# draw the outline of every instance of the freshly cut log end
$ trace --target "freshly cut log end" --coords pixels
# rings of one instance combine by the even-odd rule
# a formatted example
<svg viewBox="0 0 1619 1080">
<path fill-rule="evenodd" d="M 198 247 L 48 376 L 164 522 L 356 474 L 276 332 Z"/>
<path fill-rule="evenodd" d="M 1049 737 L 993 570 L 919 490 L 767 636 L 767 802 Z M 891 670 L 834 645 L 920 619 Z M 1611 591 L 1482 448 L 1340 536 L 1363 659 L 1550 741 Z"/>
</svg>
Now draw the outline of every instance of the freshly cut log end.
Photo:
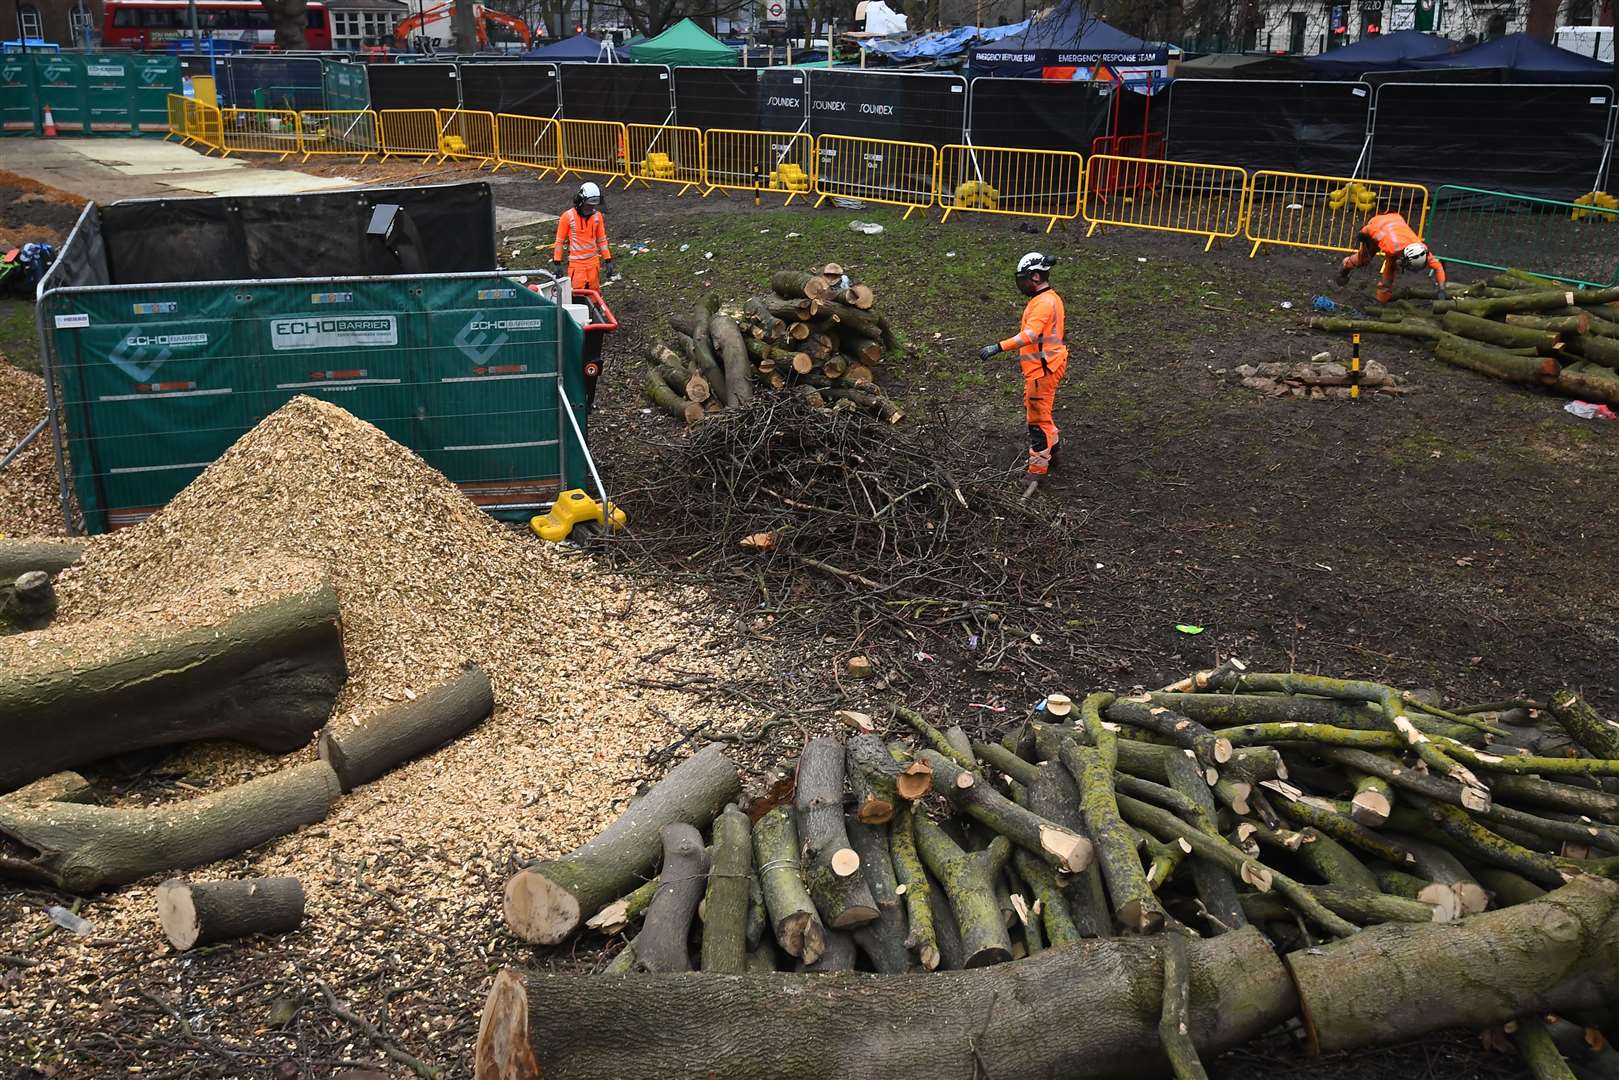
<svg viewBox="0 0 1619 1080">
<path fill-rule="evenodd" d="M 1453 922 L 1462 915 L 1461 905 L 1456 890 L 1450 886 L 1439 883 L 1432 883 L 1418 890 L 1416 899 L 1432 906 L 1435 910 L 1434 921 L 1441 923 Z"/>
<path fill-rule="evenodd" d="M 159 885 L 156 895 L 160 924 L 169 942 L 179 951 L 254 934 L 277 934 L 295 931 L 303 922 L 306 901 L 301 883 L 296 878 L 278 877 L 196 883 L 174 878 Z"/>
<path fill-rule="evenodd" d="M 1360 824 L 1373 828 L 1378 828 L 1386 824 L 1392 811 L 1392 803 L 1387 795 L 1379 791 L 1368 790 L 1357 793 L 1352 800 L 1352 818 Z"/>
<path fill-rule="evenodd" d="M 507 881 L 504 892 L 504 913 L 508 928 L 522 940 L 543 945 L 555 945 L 566 939 L 580 925 L 581 915 L 579 902 L 568 890 L 535 870 L 527 869 L 518 872 Z"/>
<path fill-rule="evenodd" d="M 541 1080 L 541 1072 L 530 1041 L 528 993 L 523 978 L 511 969 L 504 969 L 497 974 L 488 996 L 481 1016 L 475 1049 L 474 1080 Z"/>
<path fill-rule="evenodd" d="M 913 760 L 896 779 L 896 789 L 902 798 L 914 802 L 923 798 L 933 790 L 933 770 L 923 762 Z"/>
<path fill-rule="evenodd" d="M 790 955 L 798 957 L 806 964 L 812 964 L 819 960 L 827 948 L 826 930 L 814 912 L 796 912 L 778 921 L 777 935 L 785 951 Z"/>
<path fill-rule="evenodd" d="M 702 376 L 698 374 L 692 374 L 688 379 L 685 386 L 685 395 L 688 401 L 700 404 L 708 401 L 711 396 L 711 390 L 708 381 Z"/>
<path fill-rule="evenodd" d="M 859 855 L 851 848 L 844 848 L 833 853 L 829 861 L 833 873 L 839 877 L 848 877 L 860 871 L 861 861 Z"/>
<path fill-rule="evenodd" d="M 1163 929 L 1166 917 L 1163 911 L 1139 900 L 1128 900 L 1116 910 L 1116 918 L 1120 926 L 1130 933 L 1143 934 L 1153 934 Z"/>
</svg>

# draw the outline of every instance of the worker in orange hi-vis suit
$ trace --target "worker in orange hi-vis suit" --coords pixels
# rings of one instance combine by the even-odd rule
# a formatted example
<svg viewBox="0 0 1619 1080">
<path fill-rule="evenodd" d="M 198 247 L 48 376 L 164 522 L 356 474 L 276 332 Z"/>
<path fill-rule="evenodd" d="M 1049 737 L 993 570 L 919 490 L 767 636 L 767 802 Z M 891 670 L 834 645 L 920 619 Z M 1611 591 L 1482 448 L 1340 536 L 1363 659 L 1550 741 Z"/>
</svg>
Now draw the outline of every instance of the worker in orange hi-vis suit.
<svg viewBox="0 0 1619 1080">
<path fill-rule="evenodd" d="M 1380 253 L 1384 259 L 1375 298 L 1382 304 L 1393 300 L 1393 283 L 1398 269 L 1416 270 L 1433 269 L 1441 298 L 1446 298 L 1446 274 L 1442 265 L 1399 213 L 1387 213 L 1370 218 L 1359 234 L 1359 248 L 1342 261 L 1338 277 L 1338 285 L 1347 285 L 1351 272 Z"/>
<path fill-rule="evenodd" d="M 551 269 L 554 275 L 561 277 L 564 261 L 572 287 L 576 289 L 600 289 L 603 268 L 610 278 L 616 278 L 607 241 L 603 216 L 600 212 L 601 190 L 595 183 L 587 182 L 581 185 L 573 200 L 573 207 L 559 218 Z"/>
<path fill-rule="evenodd" d="M 1017 350 L 1024 378 L 1024 397 L 1029 439 L 1026 497 L 1047 476 L 1057 454 L 1059 431 L 1053 420 L 1055 393 L 1066 371 L 1068 354 L 1064 341 L 1064 307 L 1061 298 L 1048 281 L 1054 260 L 1038 252 L 1029 252 L 1018 261 L 1015 278 L 1019 291 L 1030 298 L 1025 308 L 1019 332 L 1009 339 L 983 347 L 977 356 L 984 362 L 1003 352 Z"/>
</svg>

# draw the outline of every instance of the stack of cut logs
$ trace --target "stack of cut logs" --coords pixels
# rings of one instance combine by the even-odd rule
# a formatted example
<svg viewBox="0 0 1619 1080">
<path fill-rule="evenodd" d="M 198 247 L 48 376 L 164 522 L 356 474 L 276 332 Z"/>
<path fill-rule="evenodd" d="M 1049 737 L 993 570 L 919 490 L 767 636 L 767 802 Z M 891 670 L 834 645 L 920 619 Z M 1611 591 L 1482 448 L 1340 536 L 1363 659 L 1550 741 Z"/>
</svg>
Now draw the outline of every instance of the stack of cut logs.
<svg viewBox="0 0 1619 1080">
<path fill-rule="evenodd" d="M 1251 672 L 1235 659 L 1149 694 L 1052 695 L 999 742 L 978 741 L 896 705 L 892 728 L 913 738 L 886 740 L 868 715 L 839 713 L 853 735 L 810 739 L 797 763 L 796 781 L 743 805 L 734 767 L 712 746 L 676 768 L 604 833 L 573 853 L 520 870 L 505 889 L 506 923 L 526 941 L 557 945 L 582 927 L 624 937 L 608 973 L 713 972 L 758 979 L 757 984 L 618 980 L 502 975 L 486 1009 L 478 1060 L 522 1018 L 547 1076 L 734 1075 L 720 1049 L 734 1021 L 753 1076 L 827 1076 L 806 1064 L 765 1061 L 777 1037 L 833 1053 L 812 1034 L 875 1010 L 898 1029 L 961 1040 L 1054 994 L 1091 1026 L 1128 1041 L 1147 1020 L 1178 1076 L 1202 1076 L 1196 1050 L 1239 1042 L 1294 1014 L 1296 988 L 1313 1042 L 1329 1049 L 1394 1040 L 1445 1027 L 1519 1022 L 1525 1044 L 1547 1035 L 1547 1012 L 1601 1024 L 1619 986 L 1619 884 L 1619 758 L 1619 730 L 1575 694 L 1443 708 L 1435 695 L 1365 681 Z M 1024 1040 L 988 1037 L 980 1076 L 1114 1075 L 1105 1065 L 1081 1060 L 1088 1037 L 1041 1030 Z M 820 992 L 793 994 L 776 971 L 892 974 L 989 967 L 1015 960 L 1038 969 L 930 990 L 931 980 L 894 980 L 906 992 L 887 997 L 881 982 L 828 980 Z M 888 1043 L 874 1034 L 858 1076 L 907 1075 L 904 1034 Z M 1152 1009 L 1077 987 L 1125 967 Z M 1259 988 L 1255 964 L 1275 963 L 1266 937 L 1292 968 Z M 659 1039 L 617 1037 L 650 1014 L 659 1017 Z M 950 1027 L 965 998 L 983 1013 L 971 1030 Z M 1598 921 L 1552 913 L 1597 897 Z M 1041 983 L 1035 974 L 1062 970 L 1075 986 Z M 1489 956 L 1488 990 L 1471 990 Z"/>
<path fill-rule="evenodd" d="M 886 319 L 873 311 L 875 293 L 867 284 L 851 283 L 840 264 L 829 263 L 819 271 L 779 271 L 770 277 L 771 295 L 750 298 L 738 305 L 722 308 L 717 296 L 707 295 L 691 313 L 670 316 L 670 334 L 645 353 L 649 369 L 644 388 L 649 400 L 671 414 L 692 423 L 713 412 L 746 404 L 752 397 L 754 380 L 773 390 L 796 392 L 818 407 L 847 403 L 895 424 L 903 415 L 876 387 L 874 372 L 883 359 L 899 350 L 899 342 Z"/>
<path fill-rule="evenodd" d="M 1440 361 L 1509 382 L 1546 387 L 1565 395 L 1619 406 L 1619 288 L 1577 289 L 1514 269 L 1484 281 L 1448 290 L 1451 299 L 1440 300 L 1432 287 L 1396 289 L 1394 301 L 1382 307 L 1374 319 L 1314 318 L 1310 324 L 1320 331 L 1388 334 L 1429 341 Z"/>
</svg>

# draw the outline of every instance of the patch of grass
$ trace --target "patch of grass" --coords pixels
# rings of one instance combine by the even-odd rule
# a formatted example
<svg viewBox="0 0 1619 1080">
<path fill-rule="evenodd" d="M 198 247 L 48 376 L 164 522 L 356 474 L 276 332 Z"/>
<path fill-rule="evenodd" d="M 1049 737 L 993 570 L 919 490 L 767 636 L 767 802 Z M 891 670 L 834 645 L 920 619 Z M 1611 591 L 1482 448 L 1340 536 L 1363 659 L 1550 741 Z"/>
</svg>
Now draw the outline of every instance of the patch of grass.
<svg viewBox="0 0 1619 1080">
<path fill-rule="evenodd" d="M 1409 434 L 1390 447 L 1387 455 L 1394 464 L 1407 467 L 1438 462 L 1462 463 L 1479 461 L 1481 457 L 1475 450 L 1455 440 L 1425 429 L 1420 429 Z"/>
<path fill-rule="evenodd" d="M 0 300 L 0 352 L 15 366 L 36 373 L 40 372 L 40 365 L 36 327 L 34 323 L 34 308 L 32 304 L 20 299 L 5 298 Z"/>
</svg>

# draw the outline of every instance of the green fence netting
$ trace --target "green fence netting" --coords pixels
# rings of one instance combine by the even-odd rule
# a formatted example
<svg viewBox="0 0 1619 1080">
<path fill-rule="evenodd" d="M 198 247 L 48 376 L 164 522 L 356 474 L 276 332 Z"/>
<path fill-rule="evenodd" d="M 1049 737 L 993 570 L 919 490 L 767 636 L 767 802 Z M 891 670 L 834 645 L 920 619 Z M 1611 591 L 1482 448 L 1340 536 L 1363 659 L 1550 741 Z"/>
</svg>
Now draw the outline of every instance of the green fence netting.
<svg viewBox="0 0 1619 1080">
<path fill-rule="evenodd" d="M 1588 203 L 1553 200 L 1498 191 L 1445 184 L 1435 190 L 1426 239 L 1441 261 L 1488 269 L 1519 269 L 1577 285 L 1609 286 L 1619 284 L 1619 211 Z"/>
<path fill-rule="evenodd" d="M 324 61 L 322 65 L 322 78 L 324 91 L 325 109 L 332 111 L 357 111 L 370 109 L 370 100 L 366 69 L 364 64 Z"/>
<path fill-rule="evenodd" d="M 553 499 L 557 490 L 585 483 L 584 456 L 558 400 L 558 379 L 583 424 L 582 331 L 566 312 L 507 276 L 480 275 L 309 282 L 236 283 L 51 291 L 42 302 L 71 485 L 88 533 L 132 523 L 161 506 L 246 431 L 298 393 L 333 401 L 415 451 L 492 513 L 526 514 Z"/>
<path fill-rule="evenodd" d="M 0 131 L 14 135 L 42 135 L 45 109 L 48 105 L 59 135 L 66 135 L 167 133 L 167 95 L 182 92 L 178 57 L 106 53 L 102 54 L 6 54 L 0 57 Z"/>
</svg>

